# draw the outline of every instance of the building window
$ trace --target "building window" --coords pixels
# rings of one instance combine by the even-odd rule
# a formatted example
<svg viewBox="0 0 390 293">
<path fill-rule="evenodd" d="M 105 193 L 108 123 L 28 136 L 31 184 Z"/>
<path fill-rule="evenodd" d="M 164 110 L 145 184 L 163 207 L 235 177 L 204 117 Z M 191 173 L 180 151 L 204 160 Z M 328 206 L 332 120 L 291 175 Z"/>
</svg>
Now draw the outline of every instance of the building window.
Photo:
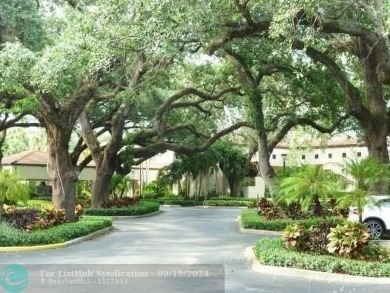
<svg viewBox="0 0 390 293">
<path fill-rule="evenodd" d="M 333 158 L 332 157 L 332 153 L 329 153 L 328 156 L 329 159 Z"/>
<path fill-rule="evenodd" d="M 272 159 L 276 159 L 276 155 L 274 153 L 272 156 Z"/>
<path fill-rule="evenodd" d="M 302 160 L 305 160 L 306 159 L 305 155 L 303 155 L 301 156 Z"/>
<path fill-rule="evenodd" d="M 319 155 L 317 154 L 315 154 L 315 159 L 318 159 L 319 157 Z"/>
<path fill-rule="evenodd" d="M 361 157 L 362 153 L 361 155 L 361 152 L 357 152 L 357 157 Z"/>
<path fill-rule="evenodd" d="M 347 154 L 346 153 L 342 153 L 342 158 L 346 158 L 347 156 Z"/>
</svg>

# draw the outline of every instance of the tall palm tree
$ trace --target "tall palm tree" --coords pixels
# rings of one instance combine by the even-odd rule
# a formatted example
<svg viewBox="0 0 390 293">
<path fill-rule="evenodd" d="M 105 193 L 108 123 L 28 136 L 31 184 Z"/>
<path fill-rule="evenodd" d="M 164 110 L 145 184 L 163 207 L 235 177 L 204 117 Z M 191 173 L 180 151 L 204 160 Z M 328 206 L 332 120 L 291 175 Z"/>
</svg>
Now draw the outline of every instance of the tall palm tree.
<svg viewBox="0 0 390 293">
<path fill-rule="evenodd" d="M 323 211 L 322 202 L 337 193 L 337 187 L 333 178 L 334 174 L 330 172 L 323 170 L 322 166 L 316 165 L 309 165 L 304 167 L 296 173 L 289 177 L 281 180 L 279 187 L 279 193 L 277 199 L 278 202 L 286 202 L 287 204 L 296 203 L 300 204 L 302 210 L 308 210 L 313 209 L 313 214 L 318 216 L 322 215 Z"/>
</svg>

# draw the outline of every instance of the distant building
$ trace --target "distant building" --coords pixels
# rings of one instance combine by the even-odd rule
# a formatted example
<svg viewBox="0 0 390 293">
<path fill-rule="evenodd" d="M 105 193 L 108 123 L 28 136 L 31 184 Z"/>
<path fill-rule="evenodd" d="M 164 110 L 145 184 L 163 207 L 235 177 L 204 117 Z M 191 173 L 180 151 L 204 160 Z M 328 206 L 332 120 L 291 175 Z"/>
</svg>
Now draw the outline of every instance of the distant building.
<svg viewBox="0 0 390 293">
<path fill-rule="evenodd" d="M 308 144 L 290 146 L 288 142 L 282 142 L 277 145 L 270 157 L 271 166 L 278 168 L 283 168 L 283 165 L 287 166 L 316 165 L 323 165 L 325 169 L 338 171 L 343 164 L 347 160 L 363 158 L 368 156 L 368 150 L 366 146 L 356 138 L 352 138 L 344 136 L 337 136 L 324 143 L 317 141 L 313 141 Z M 256 160 L 256 156 L 254 156 L 254 160 Z"/>
</svg>

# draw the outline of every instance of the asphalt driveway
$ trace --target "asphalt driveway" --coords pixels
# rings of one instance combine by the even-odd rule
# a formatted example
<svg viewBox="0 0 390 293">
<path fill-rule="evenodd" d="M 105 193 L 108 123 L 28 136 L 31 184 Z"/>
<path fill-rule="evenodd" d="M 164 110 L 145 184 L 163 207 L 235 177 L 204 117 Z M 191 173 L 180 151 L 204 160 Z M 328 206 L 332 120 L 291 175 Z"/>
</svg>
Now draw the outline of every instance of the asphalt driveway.
<svg viewBox="0 0 390 293">
<path fill-rule="evenodd" d="M 150 217 L 114 221 L 115 230 L 99 238 L 62 249 L 45 251 L 17 253 L 0 253 L 0 263 L 5 264 L 9 263 L 32 264 L 36 274 L 41 274 L 47 263 L 60 268 L 70 264 L 83 264 L 95 269 L 102 265 L 123 265 L 128 264 L 137 265 L 156 265 L 181 264 L 185 265 L 216 264 L 224 268 L 225 292 L 289 292 L 389 292 L 390 286 L 384 285 L 371 285 L 331 283 L 327 282 L 311 281 L 299 278 L 263 275 L 250 271 L 244 255 L 244 250 L 258 239 L 265 236 L 240 233 L 236 221 L 241 209 L 217 208 L 192 208 L 164 207 L 160 214 Z M 148 281 L 146 279 L 125 288 L 112 286 L 107 292 L 155 292 L 161 293 L 182 292 L 202 292 L 199 288 L 207 288 L 203 292 L 218 292 L 217 287 L 205 283 L 203 279 L 189 278 L 176 285 L 173 281 L 165 279 L 163 283 Z M 55 292 L 106 292 L 101 283 L 88 284 L 88 291 L 81 286 L 76 287 L 71 284 L 64 284 Z M 46 292 L 41 288 L 32 287 L 24 292 Z"/>
</svg>

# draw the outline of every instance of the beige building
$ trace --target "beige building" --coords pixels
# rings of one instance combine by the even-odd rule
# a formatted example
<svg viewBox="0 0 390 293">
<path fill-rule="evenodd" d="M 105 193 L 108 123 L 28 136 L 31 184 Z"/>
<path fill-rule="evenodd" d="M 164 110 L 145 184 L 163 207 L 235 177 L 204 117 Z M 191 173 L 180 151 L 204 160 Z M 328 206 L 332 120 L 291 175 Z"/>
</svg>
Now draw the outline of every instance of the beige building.
<svg viewBox="0 0 390 293">
<path fill-rule="evenodd" d="M 277 145 L 270 157 L 271 166 L 281 169 L 284 167 L 297 166 L 308 164 L 322 165 L 327 169 L 338 171 L 342 168 L 342 163 L 349 159 L 362 158 L 368 156 L 368 151 L 366 147 L 355 138 L 341 137 L 336 137 L 324 143 L 318 141 L 292 144 L 284 142 Z M 36 185 L 43 181 L 49 186 L 50 182 L 48 171 L 48 165 L 49 159 L 47 153 L 38 151 L 27 151 L 4 157 L 2 161 L 3 168 L 12 172 L 17 172 L 20 176 L 26 180 L 35 182 Z M 171 164 L 175 157 L 173 152 L 168 151 L 152 158 L 137 166 L 133 166 L 129 176 L 131 180 L 130 196 L 138 195 L 147 184 L 157 179 L 158 174 L 161 169 Z M 218 167 L 211 171 L 200 175 L 196 179 L 189 176 L 181 181 L 181 189 L 191 196 L 199 195 L 204 196 L 212 194 L 223 194 L 225 195 L 229 193 L 229 184 Z M 263 180 L 259 177 L 254 178 L 246 178 L 239 188 L 239 193 L 245 197 L 254 197 L 263 196 L 265 190 Z M 92 161 L 81 173 L 79 179 L 84 180 L 94 181 L 96 176 L 95 168 Z M 178 184 L 174 184 L 172 192 L 178 195 Z M 252 160 L 257 162 L 257 153 Z"/>
<path fill-rule="evenodd" d="M 343 136 L 337 136 L 326 142 L 316 141 L 308 143 L 290 145 L 286 142 L 283 142 L 277 145 L 270 157 L 271 166 L 280 168 L 292 166 L 311 165 L 323 165 L 325 169 L 337 171 L 341 168 L 345 161 L 368 157 L 368 150 L 366 146 L 355 138 Z"/>
<path fill-rule="evenodd" d="M 50 179 L 48 171 L 49 158 L 48 153 L 45 152 L 32 150 L 10 155 L 3 157 L 2 162 L 2 166 L 4 170 L 7 170 L 13 173 L 17 173 L 20 177 L 27 181 L 34 183 L 36 185 L 40 185 L 43 195 L 51 195 Z M 79 176 L 79 180 L 94 181 L 96 177 L 96 173 L 94 165 L 92 161 L 88 166 L 83 169 Z"/>
</svg>

